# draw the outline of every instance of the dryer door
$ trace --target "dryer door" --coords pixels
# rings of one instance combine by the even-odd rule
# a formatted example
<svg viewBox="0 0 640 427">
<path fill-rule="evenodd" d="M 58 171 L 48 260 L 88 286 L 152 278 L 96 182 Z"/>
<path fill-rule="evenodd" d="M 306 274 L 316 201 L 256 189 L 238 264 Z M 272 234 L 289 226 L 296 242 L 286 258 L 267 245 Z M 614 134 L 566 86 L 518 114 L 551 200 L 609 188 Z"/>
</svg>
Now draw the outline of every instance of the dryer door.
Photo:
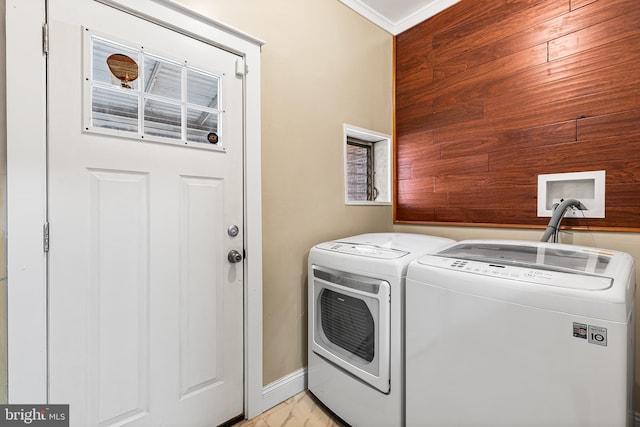
<svg viewBox="0 0 640 427">
<path fill-rule="evenodd" d="M 317 266 L 312 266 L 314 303 L 311 308 L 313 312 L 313 332 L 312 351 L 325 358 L 384 393 L 388 393 L 390 388 L 390 285 L 386 281 Z"/>
</svg>

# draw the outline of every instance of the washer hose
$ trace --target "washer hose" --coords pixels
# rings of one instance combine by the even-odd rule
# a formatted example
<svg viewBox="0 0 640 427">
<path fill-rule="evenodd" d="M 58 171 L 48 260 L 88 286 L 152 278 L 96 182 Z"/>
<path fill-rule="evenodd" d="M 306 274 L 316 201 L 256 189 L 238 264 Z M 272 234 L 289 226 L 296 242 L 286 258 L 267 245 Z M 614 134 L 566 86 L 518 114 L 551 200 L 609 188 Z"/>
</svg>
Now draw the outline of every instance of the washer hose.
<svg viewBox="0 0 640 427">
<path fill-rule="evenodd" d="M 540 241 L 543 242 L 548 242 L 551 237 L 553 237 L 553 243 L 557 243 L 557 234 L 560 227 L 560 224 L 565 215 L 567 210 L 574 207 L 580 210 L 585 210 L 587 209 L 578 199 L 568 199 L 563 201 L 559 204 L 554 204 L 553 213 L 546 230 Z"/>
</svg>

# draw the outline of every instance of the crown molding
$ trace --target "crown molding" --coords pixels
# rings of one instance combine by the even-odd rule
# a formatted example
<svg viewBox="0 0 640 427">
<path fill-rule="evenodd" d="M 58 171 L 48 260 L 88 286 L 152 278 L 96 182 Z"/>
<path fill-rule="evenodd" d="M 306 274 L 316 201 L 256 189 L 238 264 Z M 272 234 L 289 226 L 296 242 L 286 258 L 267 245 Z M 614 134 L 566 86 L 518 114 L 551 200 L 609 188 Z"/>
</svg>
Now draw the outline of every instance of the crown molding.
<svg viewBox="0 0 640 427">
<path fill-rule="evenodd" d="M 395 36 L 420 23 L 428 19 L 460 1 L 461 0 L 427 0 L 424 6 L 418 10 L 405 16 L 404 18 L 394 21 L 385 16 L 370 6 L 364 0 L 338 0 L 343 4 L 350 8 L 381 28 Z"/>
</svg>

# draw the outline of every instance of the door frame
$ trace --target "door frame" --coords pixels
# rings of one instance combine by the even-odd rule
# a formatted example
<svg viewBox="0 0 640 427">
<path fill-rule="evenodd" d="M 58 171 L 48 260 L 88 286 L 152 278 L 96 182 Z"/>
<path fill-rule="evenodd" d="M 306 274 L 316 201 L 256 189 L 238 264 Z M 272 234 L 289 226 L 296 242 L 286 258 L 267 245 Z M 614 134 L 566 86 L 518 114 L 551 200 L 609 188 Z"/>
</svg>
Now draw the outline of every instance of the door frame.
<svg viewBox="0 0 640 427">
<path fill-rule="evenodd" d="M 8 403 L 35 404 L 48 403 L 47 302 L 47 256 L 43 249 L 43 229 L 47 219 L 47 152 L 46 55 L 43 51 L 43 25 L 46 21 L 46 0 L 5 0 L 6 41 L 7 165 L 7 199 L 8 341 Z M 244 413 L 248 419 L 262 413 L 262 243 L 261 176 L 260 55 L 263 41 L 202 15 L 171 0 L 137 0 L 135 10 L 126 5 L 126 0 L 94 0 L 237 54 L 244 58 L 245 68 L 239 67 L 238 72 L 245 72 L 244 87 L 244 227 L 245 232 L 244 331 Z"/>
</svg>

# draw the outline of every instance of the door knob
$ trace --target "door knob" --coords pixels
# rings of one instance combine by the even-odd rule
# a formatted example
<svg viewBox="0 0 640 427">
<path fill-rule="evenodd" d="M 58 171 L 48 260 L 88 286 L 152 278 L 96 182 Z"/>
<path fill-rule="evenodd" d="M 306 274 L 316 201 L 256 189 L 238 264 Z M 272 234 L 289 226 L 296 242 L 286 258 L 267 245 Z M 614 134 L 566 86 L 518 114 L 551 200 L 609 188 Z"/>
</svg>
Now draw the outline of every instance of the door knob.
<svg viewBox="0 0 640 427">
<path fill-rule="evenodd" d="M 236 250 L 230 250 L 228 254 L 228 261 L 231 263 L 237 263 L 242 261 L 243 257 L 241 253 L 240 253 Z"/>
</svg>

